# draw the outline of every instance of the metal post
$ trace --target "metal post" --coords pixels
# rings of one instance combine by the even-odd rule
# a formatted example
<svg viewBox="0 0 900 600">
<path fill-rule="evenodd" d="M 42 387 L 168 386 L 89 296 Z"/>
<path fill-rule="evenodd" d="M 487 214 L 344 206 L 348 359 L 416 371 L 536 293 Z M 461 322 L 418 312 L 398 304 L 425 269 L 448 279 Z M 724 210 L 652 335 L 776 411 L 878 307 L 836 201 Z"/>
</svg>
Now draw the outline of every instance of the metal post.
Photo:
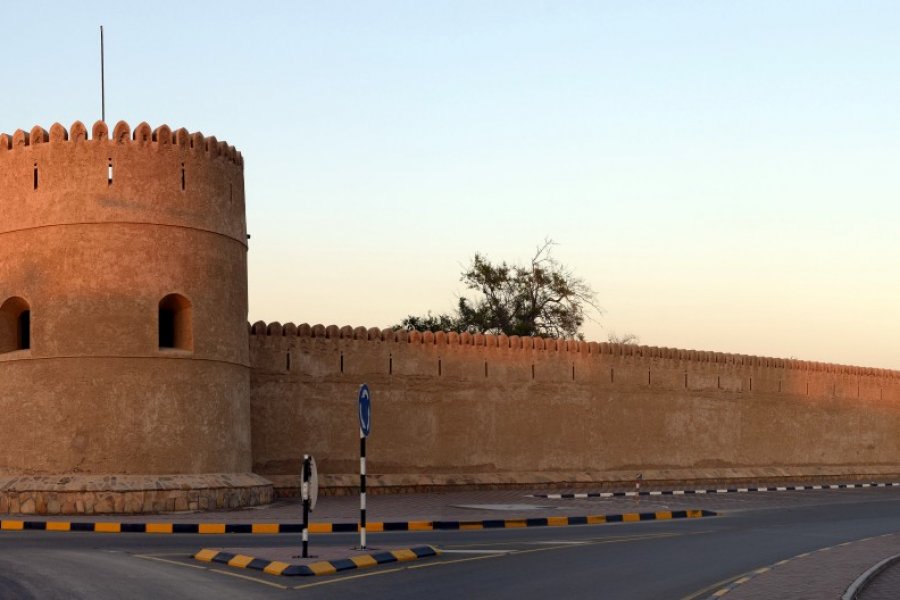
<svg viewBox="0 0 900 600">
<path fill-rule="evenodd" d="M 635 498 L 638 503 L 640 499 L 640 494 L 641 484 L 643 477 L 642 473 L 638 473 L 636 477 L 635 484 Z"/>
<path fill-rule="evenodd" d="M 308 534 L 309 518 L 310 498 L 309 481 L 311 468 L 309 455 L 304 455 L 302 484 L 303 510 L 302 545 L 302 558 L 308 558 Z"/>
<path fill-rule="evenodd" d="M 360 549 L 366 550 L 366 457 L 366 437 L 361 428 L 360 431 L 360 504 Z"/>
<path fill-rule="evenodd" d="M 104 42 L 103 27 L 101 24 L 100 28 L 101 62 L 101 120 L 105 123 L 105 71 Z"/>
</svg>

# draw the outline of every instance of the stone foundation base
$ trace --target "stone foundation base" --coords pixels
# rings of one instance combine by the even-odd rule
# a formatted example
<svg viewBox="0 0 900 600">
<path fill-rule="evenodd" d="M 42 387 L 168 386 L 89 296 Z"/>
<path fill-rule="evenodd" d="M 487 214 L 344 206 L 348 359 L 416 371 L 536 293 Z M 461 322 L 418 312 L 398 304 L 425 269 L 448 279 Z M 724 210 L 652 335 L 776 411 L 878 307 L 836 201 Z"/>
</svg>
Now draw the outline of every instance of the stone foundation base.
<svg viewBox="0 0 900 600">
<path fill-rule="evenodd" d="M 157 513 L 179 511 L 229 509 L 266 504 L 273 500 L 273 487 L 270 481 L 252 473 L 217 473 L 189 475 L 76 475 L 36 476 L 0 476 L 0 514 L 60 514 L 73 515 Z"/>
<path fill-rule="evenodd" d="M 790 482 L 800 484 L 880 481 L 900 481 L 900 465 L 842 465 L 829 467 L 815 466 L 673 469 L 641 469 L 588 472 L 524 472 L 436 474 L 367 474 L 367 494 L 511 489 L 552 490 L 582 490 L 601 491 L 633 487 L 637 473 L 643 474 L 642 484 L 645 489 L 649 486 L 673 488 L 684 487 L 720 487 L 727 485 L 786 484 Z M 319 495 L 353 495 L 359 493 L 359 474 L 324 475 L 319 474 Z M 265 475 L 273 482 L 276 496 L 288 498 L 299 496 L 299 475 Z"/>
</svg>

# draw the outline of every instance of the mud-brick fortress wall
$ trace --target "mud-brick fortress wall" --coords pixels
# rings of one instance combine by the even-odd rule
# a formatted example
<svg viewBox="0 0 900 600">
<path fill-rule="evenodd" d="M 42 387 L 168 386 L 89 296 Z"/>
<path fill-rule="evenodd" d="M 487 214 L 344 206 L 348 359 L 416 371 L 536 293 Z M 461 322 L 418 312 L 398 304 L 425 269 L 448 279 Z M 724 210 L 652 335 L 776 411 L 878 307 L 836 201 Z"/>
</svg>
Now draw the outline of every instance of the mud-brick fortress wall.
<svg viewBox="0 0 900 600">
<path fill-rule="evenodd" d="M 496 336 L 393 332 L 389 330 L 257 323 L 250 328 L 254 470 L 284 488 L 294 487 L 302 453 L 314 454 L 326 485 L 351 487 L 358 468 L 357 389 L 365 381 L 372 390 L 373 416 L 368 448 L 370 481 L 383 486 L 630 481 L 641 471 L 646 479 L 682 480 L 885 475 L 900 473 L 900 372 L 760 357 L 640 346 Z"/>
<path fill-rule="evenodd" d="M 104 511 L 131 512 L 257 503 L 272 494 L 267 482 L 251 474 L 249 408 L 249 355 L 247 345 L 247 250 L 242 157 L 232 147 L 211 137 L 141 124 L 133 130 L 122 121 L 111 131 L 100 121 L 90 131 L 81 123 L 0 135 L 0 302 L 30 309 L 30 347 L 4 347 L 0 356 L 0 429 L 3 433 L 3 450 L 0 454 L 0 510 L 76 512 Z M 189 308 L 190 320 L 178 324 L 180 339 L 170 347 L 159 340 L 163 302 L 170 296 L 177 298 L 172 310 Z"/>
</svg>

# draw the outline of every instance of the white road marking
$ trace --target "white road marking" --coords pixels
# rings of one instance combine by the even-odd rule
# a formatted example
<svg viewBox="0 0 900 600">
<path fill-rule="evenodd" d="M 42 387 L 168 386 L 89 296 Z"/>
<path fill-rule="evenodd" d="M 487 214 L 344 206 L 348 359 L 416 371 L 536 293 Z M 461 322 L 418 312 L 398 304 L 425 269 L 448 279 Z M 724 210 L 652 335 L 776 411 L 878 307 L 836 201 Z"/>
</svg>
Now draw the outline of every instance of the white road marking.
<svg viewBox="0 0 900 600">
<path fill-rule="evenodd" d="M 217 573 L 223 575 L 234 577 L 280 589 L 286 590 L 288 587 L 283 585 L 257 578 L 227 571 L 218 569 L 207 569 L 212 573 Z"/>
<path fill-rule="evenodd" d="M 443 554 L 503 554 L 511 552 L 511 550 L 485 549 L 476 549 L 454 550 L 450 550 L 444 549 L 440 551 Z"/>
<path fill-rule="evenodd" d="M 146 560 L 150 560 L 169 564 L 184 567 L 203 570 L 210 572 L 234 577 L 285 590 L 289 588 L 283 585 L 268 581 L 258 578 L 230 572 L 218 569 L 214 569 L 204 566 L 196 565 L 165 559 L 150 555 L 133 555 L 134 557 Z"/>
<path fill-rule="evenodd" d="M 204 570 L 208 570 L 208 568 L 204 566 L 189 564 L 182 562 L 165 559 L 150 555 L 133 555 L 134 557 L 149 560 L 161 562 L 178 566 L 197 569 Z"/>
<path fill-rule="evenodd" d="M 530 545 L 582 545 L 590 542 L 588 541 L 562 540 L 557 540 L 553 541 L 540 541 L 524 542 Z"/>
</svg>

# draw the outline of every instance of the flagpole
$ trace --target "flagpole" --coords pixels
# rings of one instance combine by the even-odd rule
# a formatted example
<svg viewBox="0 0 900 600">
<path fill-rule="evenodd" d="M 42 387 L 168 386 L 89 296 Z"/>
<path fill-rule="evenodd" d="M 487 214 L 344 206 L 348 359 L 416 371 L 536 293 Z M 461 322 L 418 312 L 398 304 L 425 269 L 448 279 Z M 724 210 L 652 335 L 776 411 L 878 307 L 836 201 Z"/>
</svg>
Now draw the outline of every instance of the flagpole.
<svg viewBox="0 0 900 600">
<path fill-rule="evenodd" d="M 101 120 L 105 123 L 105 71 L 104 48 L 104 36 L 103 27 L 101 24 L 100 29 L 100 47 L 101 69 Z"/>
</svg>

